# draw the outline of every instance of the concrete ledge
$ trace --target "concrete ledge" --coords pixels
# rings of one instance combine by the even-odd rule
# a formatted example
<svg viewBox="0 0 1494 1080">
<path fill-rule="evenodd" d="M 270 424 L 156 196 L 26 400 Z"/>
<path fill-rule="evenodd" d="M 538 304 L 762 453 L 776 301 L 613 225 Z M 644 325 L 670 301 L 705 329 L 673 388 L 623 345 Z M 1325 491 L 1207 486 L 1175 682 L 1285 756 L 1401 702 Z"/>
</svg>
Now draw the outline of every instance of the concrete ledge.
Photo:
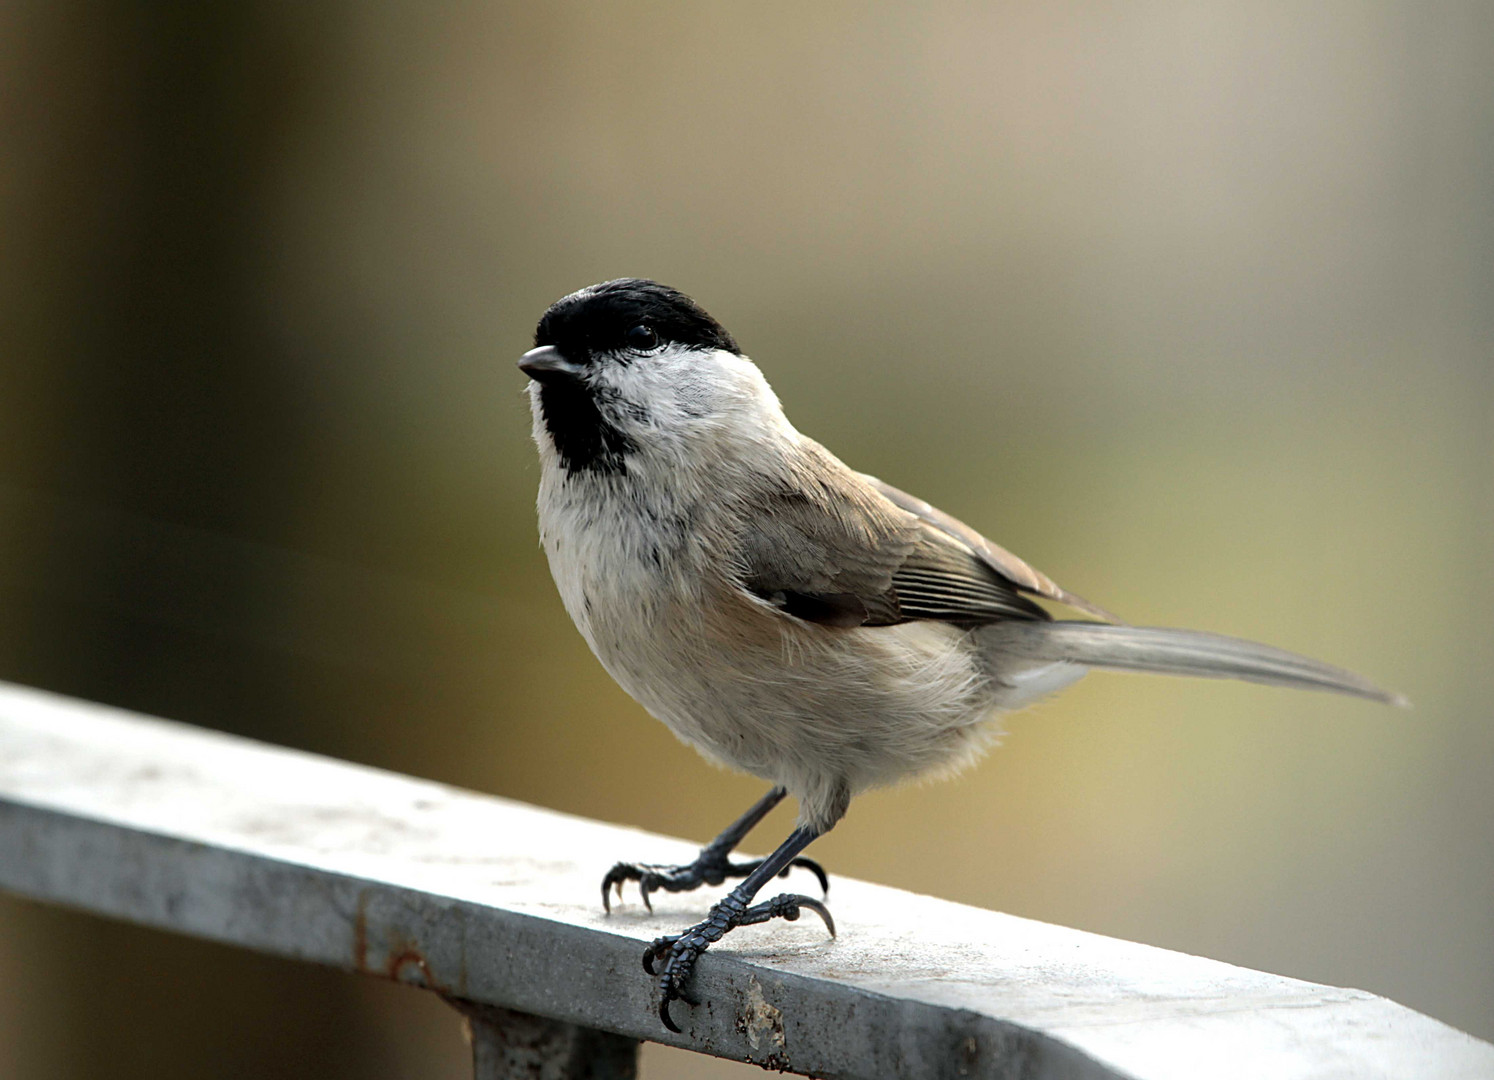
<svg viewBox="0 0 1494 1080">
<path fill-rule="evenodd" d="M 1317 985 L 836 877 L 831 898 L 841 938 L 828 941 L 816 919 L 739 929 L 700 961 L 697 984 L 706 1004 L 674 1011 L 686 1032 L 673 1037 L 657 1024 L 651 984 L 638 963 L 644 943 L 696 921 L 710 904 L 706 894 L 658 895 L 652 917 L 633 900 L 606 918 L 597 902 L 600 877 L 618 857 L 671 863 L 694 857 L 691 844 L 0 683 L 0 889 L 214 940 L 422 985 L 452 996 L 799 1073 L 830 1077 L 1171 1078 L 1494 1077 L 1494 1047 L 1416 1012 L 1365 992 Z"/>
</svg>

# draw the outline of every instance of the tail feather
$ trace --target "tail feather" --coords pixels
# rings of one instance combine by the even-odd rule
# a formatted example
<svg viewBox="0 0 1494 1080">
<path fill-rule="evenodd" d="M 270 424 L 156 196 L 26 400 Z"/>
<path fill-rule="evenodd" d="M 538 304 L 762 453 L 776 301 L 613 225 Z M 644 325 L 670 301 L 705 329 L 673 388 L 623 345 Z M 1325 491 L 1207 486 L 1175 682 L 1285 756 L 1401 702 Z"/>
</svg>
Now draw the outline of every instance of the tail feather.
<svg viewBox="0 0 1494 1080">
<path fill-rule="evenodd" d="M 1355 673 L 1264 644 L 1198 631 L 1070 621 L 1042 622 L 1013 622 L 989 628 L 998 631 L 1001 649 L 1036 660 L 1073 662 L 1093 667 L 1192 676 L 1233 678 L 1272 685 L 1337 692 L 1403 707 L 1410 703 L 1401 695 L 1384 691 Z"/>
</svg>

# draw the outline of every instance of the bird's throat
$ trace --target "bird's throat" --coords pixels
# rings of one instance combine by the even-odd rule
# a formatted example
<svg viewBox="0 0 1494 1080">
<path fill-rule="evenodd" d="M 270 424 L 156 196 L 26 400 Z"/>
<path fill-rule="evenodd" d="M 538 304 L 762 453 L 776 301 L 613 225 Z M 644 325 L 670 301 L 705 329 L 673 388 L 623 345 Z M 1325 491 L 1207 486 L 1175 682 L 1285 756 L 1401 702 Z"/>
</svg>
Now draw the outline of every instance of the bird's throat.
<svg viewBox="0 0 1494 1080">
<path fill-rule="evenodd" d="M 582 384 L 568 382 L 541 385 L 539 403 L 543 423 L 553 441 L 564 468 L 571 473 L 586 471 L 622 474 L 627 473 L 627 457 L 637 449 L 633 441 L 603 414 L 589 388 Z"/>
</svg>

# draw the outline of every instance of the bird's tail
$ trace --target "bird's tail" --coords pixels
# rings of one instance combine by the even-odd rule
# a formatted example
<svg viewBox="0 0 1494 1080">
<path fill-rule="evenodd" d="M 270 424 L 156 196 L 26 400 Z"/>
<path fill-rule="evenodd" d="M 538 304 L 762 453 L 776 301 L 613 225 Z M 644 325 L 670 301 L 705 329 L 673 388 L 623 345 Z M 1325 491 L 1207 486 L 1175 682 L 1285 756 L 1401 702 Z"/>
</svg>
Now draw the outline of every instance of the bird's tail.
<svg viewBox="0 0 1494 1080">
<path fill-rule="evenodd" d="M 1065 661 L 1093 667 L 1192 676 L 1233 678 L 1271 685 L 1336 692 L 1401 706 L 1410 704 L 1402 695 L 1384 691 L 1355 673 L 1264 644 L 1198 631 L 1071 621 L 1008 621 L 988 628 L 999 640 L 991 643 L 1007 655 L 1025 657 L 1035 661 Z"/>
</svg>

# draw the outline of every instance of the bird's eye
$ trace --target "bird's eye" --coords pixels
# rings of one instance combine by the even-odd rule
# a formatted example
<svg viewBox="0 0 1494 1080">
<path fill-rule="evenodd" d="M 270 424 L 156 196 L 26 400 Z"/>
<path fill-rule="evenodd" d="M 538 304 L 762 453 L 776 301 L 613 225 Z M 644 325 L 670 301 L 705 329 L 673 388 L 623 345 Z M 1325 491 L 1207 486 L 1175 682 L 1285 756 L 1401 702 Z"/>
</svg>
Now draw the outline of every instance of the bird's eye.
<svg viewBox="0 0 1494 1080">
<path fill-rule="evenodd" d="M 632 350 L 639 352 L 650 352 L 659 346 L 658 334 L 648 325 L 639 325 L 630 329 L 625 336 L 627 346 Z"/>
</svg>

